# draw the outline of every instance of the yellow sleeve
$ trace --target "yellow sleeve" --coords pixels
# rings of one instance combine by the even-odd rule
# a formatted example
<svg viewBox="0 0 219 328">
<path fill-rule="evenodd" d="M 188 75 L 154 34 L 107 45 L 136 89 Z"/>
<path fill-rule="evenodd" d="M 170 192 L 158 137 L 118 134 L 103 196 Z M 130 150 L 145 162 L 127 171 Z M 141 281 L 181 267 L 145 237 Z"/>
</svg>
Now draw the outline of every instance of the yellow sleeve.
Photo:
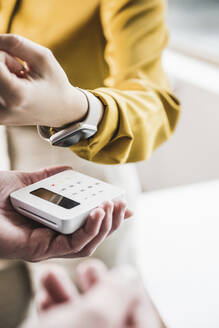
<svg viewBox="0 0 219 328">
<path fill-rule="evenodd" d="M 70 148 L 79 156 L 92 161 L 105 164 L 112 164 L 141 161 L 147 159 L 155 148 L 168 139 L 175 127 L 179 116 L 180 108 L 179 103 L 175 97 L 170 93 L 167 81 L 161 65 L 161 58 L 162 52 L 167 42 L 167 30 L 165 24 L 165 0 L 101 0 L 101 18 L 104 34 L 107 41 L 105 52 L 105 59 L 109 66 L 110 73 L 103 86 L 94 90 L 88 90 L 101 99 L 105 107 L 104 116 L 94 137 L 83 141 Z"/>
</svg>

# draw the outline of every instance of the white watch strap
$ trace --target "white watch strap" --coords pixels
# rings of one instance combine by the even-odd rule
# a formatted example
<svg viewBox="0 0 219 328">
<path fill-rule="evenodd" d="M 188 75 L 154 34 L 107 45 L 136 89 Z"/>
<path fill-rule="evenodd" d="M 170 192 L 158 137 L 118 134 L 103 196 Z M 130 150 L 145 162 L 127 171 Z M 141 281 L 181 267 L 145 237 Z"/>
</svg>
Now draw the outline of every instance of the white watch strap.
<svg viewBox="0 0 219 328">
<path fill-rule="evenodd" d="M 100 100 L 90 92 L 86 90 L 78 88 L 76 88 L 80 91 L 86 96 L 88 103 L 88 112 L 84 120 L 79 122 L 81 123 L 79 124 L 85 124 L 91 126 L 93 126 L 97 131 L 97 127 L 101 120 L 103 116 L 104 108 L 104 106 Z M 49 142 L 50 142 L 51 133 L 50 132 L 50 128 L 45 126 L 39 126 L 38 124 L 37 129 L 38 133 L 40 137 Z M 73 122 L 72 126 L 73 129 L 75 125 Z M 68 126 L 68 131 L 71 127 L 71 126 Z"/>
<path fill-rule="evenodd" d="M 76 89 L 80 90 L 86 97 L 88 102 L 88 113 L 85 119 L 79 123 L 85 123 L 89 125 L 92 125 L 96 127 L 100 122 L 102 118 L 104 110 L 104 106 L 100 100 L 90 92 L 86 90 L 78 88 Z"/>
</svg>

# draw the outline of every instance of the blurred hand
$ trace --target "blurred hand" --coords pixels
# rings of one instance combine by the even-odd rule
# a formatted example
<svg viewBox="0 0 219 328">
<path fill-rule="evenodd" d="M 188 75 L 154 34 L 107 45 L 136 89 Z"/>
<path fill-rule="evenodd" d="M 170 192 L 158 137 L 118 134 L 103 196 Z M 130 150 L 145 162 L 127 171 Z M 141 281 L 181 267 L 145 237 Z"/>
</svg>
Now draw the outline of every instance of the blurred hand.
<svg viewBox="0 0 219 328">
<path fill-rule="evenodd" d="M 114 204 L 108 201 L 104 203 L 99 207 L 93 210 L 88 217 L 84 226 L 71 235 L 63 235 L 32 220 L 23 216 L 15 211 L 11 205 L 9 196 L 11 192 L 21 188 L 69 168 L 70 167 L 57 167 L 46 169 L 36 172 L 31 172 L 27 173 L 12 171 L 0 171 L 0 221 L 1 225 L 0 234 L 0 258 L 21 259 L 33 262 L 39 261 L 51 258 L 77 258 L 91 255 L 109 234 L 115 231 L 125 219 L 131 216 L 132 212 L 127 209 L 125 202 L 119 201 Z"/>
<path fill-rule="evenodd" d="M 85 117 L 88 109 L 87 99 L 83 93 L 71 85 L 65 73 L 55 58 L 50 50 L 23 37 L 11 34 L 0 34 L 0 48 L 1 52 L 0 57 L 0 124 L 9 125 L 42 125 L 56 127 L 61 127 L 69 123 L 81 120 Z M 22 69 L 15 58 L 18 58 L 26 62 L 28 69 Z"/>
<path fill-rule="evenodd" d="M 119 268 L 108 272 L 103 264 L 96 260 L 89 260 L 78 266 L 78 270 L 79 286 L 85 294 L 79 295 L 76 289 L 68 279 L 63 274 L 48 272 L 42 280 L 44 289 L 46 295 L 41 303 L 41 322 L 40 327 L 45 328 L 54 328 L 58 327 L 69 328 L 148 328 L 164 328 L 164 325 L 158 313 L 146 292 L 139 276 L 132 268 L 128 267 Z"/>
</svg>

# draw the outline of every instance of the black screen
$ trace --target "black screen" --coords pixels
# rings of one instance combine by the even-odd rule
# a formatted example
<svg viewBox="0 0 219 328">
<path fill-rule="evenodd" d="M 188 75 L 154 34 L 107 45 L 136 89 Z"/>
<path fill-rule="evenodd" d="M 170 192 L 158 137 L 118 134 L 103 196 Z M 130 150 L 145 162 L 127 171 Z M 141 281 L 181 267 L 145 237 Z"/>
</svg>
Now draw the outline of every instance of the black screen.
<svg viewBox="0 0 219 328">
<path fill-rule="evenodd" d="M 48 201 L 52 203 L 62 207 L 66 209 L 70 209 L 79 205 L 81 204 L 77 202 L 63 196 L 55 193 L 49 190 L 43 188 L 39 188 L 39 189 L 33 191 L 30 193 L 40 198 Z"/>
</svg>

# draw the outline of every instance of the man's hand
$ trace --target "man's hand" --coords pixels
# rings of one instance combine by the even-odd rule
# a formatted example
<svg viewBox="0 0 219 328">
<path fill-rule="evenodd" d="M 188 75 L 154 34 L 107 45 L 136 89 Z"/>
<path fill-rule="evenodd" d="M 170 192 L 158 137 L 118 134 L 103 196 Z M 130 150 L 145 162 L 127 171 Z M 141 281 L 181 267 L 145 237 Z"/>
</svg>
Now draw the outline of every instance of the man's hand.
<svg viewBox="0 0 219 328">
<path fill-rule="evenodd" d="M 8 34 L 0 34 L 0 124 L 9 125 L 42 125 L 46 126 L 59 127 L 84 118 L 87 112 L 88 108 L 87 100 L 84 94 L 70 84 L 65 73 L 55 58 L 50 50 L 18 35 Z M 24 70 L 19 66 L 18 61 L 14 58 L 18 58 L 27 64 L 28 69 Z"/>
<path fill-rule="evenodd" d="M 49 272 L 43 277 L 42 281 L 44 289 L 44 299 L 41 300 L 40 305 L 41 320 L 40 327 L 51 328 L 61 327 L 66 328 L 149 328 L 164 328 L 164 325 L 159 315 L 150 298 L 146 292 L 139 276 L 132 268 L 128 267 L 118 268 L 108 272 L 102 262 L 95 260 L 90 260 L 79 265 L 78 270 L 79 285 L 84 294 L 79 294 L 68 278 L 63 272 L 57 272 L 53 271 Z"/>
<path fill-rule="evenodd" d="M 107 201 L 100 207 L 93 210 L 88 217 L 84 226 L 71 235 L 64 235 L 54 231 L 32 220 L 21 215 L 14 210 L 10 202 L 9 196 L 11 192 L 21 188 L 69 168 L 70 167 L 57 167 L 46 169 L 36 172 L 31 172 L 27 173 L 12 171 L 0 171 L 0 222 L 1 226 L 0 233 L 0 258 L 21 259 L 33 262 L 39 261 L 51 258 L 77 258 L 91 255 L 107 236 L 118 228 L 124 219 L 129 217 L 133 214 L 126 207 L 125 203 L 121 201 L 114 203 Z"/>
</svg>

